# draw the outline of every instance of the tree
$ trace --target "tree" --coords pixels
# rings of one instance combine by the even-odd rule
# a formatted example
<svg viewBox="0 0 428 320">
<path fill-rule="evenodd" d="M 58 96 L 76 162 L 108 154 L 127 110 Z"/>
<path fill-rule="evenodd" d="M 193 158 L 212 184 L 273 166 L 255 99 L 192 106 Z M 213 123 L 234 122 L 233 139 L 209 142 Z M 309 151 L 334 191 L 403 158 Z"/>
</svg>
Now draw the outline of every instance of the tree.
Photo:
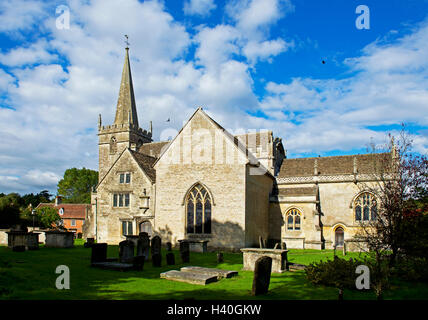
<svg viewBox="0 0 428 320">
<path fill-rule="evenodd" d="M 49 229 L 54 227 L 55 226 L 60 226 L 61 224 L 61 218 L 58 213 L 56 208 L 50 207 L 43 207 L 36 210 L 36 216 L 38 223 L 39 226 L 43 228 L 47 228 Z"/>
<path fill-rule="evenodd" d="M 384 148 L 390 156 L 378 157 L 375 165 L 375 177 L 378 183 L 372 184 L 361 183 L 361 189 L 376 194 L 377 204 L 377 218 L 369 221 L 360 221 L 360 232 L 356 235 L 367 244 L 370 251 L 374 253 L 378 268 L 384 265 L 383 260 L 388 259 L 390 268 L 394 265 L 398 252 L 408 246 L 410 240 L 409 231 L 409 224 L 415 216 L 419 216 L 416 205 L 426 194 L 426 188 L 428 184 L 428 161 L 426 156 L 411 153 L 412 141 L 403 126 L 396 144 L 391 137 L 389 144 Z"/>
<path fill-rule="evenodd" d="M 19 223 L 20 203 L 20 198 L 19 194 L 15 193 L 11 193 L 0 197 L 0 228 L 8 228 Z"/>
<path fill-rule="evenodd" d="M 62 196 L 64 202 L 73 203 L 90 203 L 90 195 L 93 188 L 98 182 L 98 172 L 96 171 L 84 168 L 80 169 L 72 168 L 65 171 L 63 179 L 60 180 L 58 184 L 58 195 Z"/>
</svg>

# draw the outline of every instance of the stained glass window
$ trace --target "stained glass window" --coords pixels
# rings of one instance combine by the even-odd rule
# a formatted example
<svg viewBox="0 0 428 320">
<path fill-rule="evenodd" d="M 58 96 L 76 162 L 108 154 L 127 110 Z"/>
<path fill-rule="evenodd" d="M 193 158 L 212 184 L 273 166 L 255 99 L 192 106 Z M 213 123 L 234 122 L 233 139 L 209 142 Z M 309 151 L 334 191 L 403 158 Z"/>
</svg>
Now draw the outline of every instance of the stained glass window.
<svg viewBox="0 0 428 320">
<path fill-rule="evenodd" d="M 287 216 L 287 230 L 301 230 L 301 214 L 299 210 L 295 209 L 290 209 L 287 213 L 286 218 Z"/>
</svg>

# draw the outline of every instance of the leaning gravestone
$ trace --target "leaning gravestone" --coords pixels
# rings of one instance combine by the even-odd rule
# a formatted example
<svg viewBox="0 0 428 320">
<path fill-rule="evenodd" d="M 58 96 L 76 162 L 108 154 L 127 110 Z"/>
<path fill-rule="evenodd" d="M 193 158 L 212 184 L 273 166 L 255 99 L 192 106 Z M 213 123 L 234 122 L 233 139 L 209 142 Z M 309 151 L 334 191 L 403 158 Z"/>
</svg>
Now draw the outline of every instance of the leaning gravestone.
<svg viewBox="0 0 428 320">
<path fill-rule="evenodd" d="M 265 256 L 263 256 L 256 261 L 253 282 L 252 291 L 252 295 L 266 294 L 268 291 L 270 280 L 272 264 L 272 258 Z"/>
<path fill-rule="evenodd" d="M 134 244 L 133 242 L 128 240 L 125 240 L 119 243 L 119 262 L 124 263 L 132 263 L 134 258 Z"/>
<path fill-rule="evenodd" d="M 139 238 L 137 242 L 137 256 L 141 256 L 141 255 L 145 256 L 145 261 L 149 260 L 150 239 L 147 232 L 142 232 L 139 234 Z"/>
<path fill-rule="evenodd" d="M 91 263 L 103 262 L 107 260 L 107 243 L 99 243 L 95 244 L 95 243 L 90 247 L 92 248 L 91 257 Z"/>
<path fill-rule="evenodd" d="M 166 259 L 167 265 L 175 265 L 175 257 L 173 252 L 168 252 L 166 255 Z"/>
<path fill-rule="evenodd" d="M 180 255 L 183 263 L 188 263 L 190 260 L 190 251 L 189 242 L 185 241 L 180 241 Z"/>
</svg>

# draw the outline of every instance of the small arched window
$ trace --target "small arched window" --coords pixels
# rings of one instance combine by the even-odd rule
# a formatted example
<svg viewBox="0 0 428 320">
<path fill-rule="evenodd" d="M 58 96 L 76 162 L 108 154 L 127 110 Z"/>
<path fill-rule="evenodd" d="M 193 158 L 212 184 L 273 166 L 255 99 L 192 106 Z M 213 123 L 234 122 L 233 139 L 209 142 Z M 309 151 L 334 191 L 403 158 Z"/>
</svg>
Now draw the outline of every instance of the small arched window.
<svg viewBox="0 0 428 320">
<path fill-rule="evenodd" d="M 115 154 L 117 151 L 117 141 L 115 137 L 112 137 L 110 140 L 110 154 Z"/>
<path fill-rule="evenodd" d="M 355 200 L 354 204 L 355 220 L 358 221 L 362 221 L 377 220 L 377 203 L 376 199 L 373 194 L 368 192 L 364 192 L 359 195 Z"/>
<path fill-rule="evenodd" d="M 291 209 L 287 212 L 286 216 L 287 226 L 287 230 L 301 230 L 301 214 L 299 210 L 295 209 Z"/>
<path fill-rule="evenodd" d="M 211 204 L 212 202 L 209 194 L 205 188 L 200 184 L 196 184 L 189 192 L 185 200 L 186 210 L 187 224 L 186 229 L 188 234 L 211 234 Z"/>
</svg>

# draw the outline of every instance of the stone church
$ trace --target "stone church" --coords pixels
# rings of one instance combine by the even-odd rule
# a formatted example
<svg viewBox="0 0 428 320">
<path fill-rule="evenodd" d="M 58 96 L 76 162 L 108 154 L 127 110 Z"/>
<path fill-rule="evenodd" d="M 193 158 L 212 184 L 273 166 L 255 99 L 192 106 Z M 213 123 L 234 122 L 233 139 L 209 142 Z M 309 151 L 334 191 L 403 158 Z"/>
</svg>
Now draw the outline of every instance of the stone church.
<svg viewBox="0 0 428 320">
<path fill-rule="evenodd" d="M 365 183 L 376 183 L 373 175 L 377 161 L 390 158 L 390 153 L 291 159 L 287 158 L 281 139 L 274 137 L 272 131 L 250 132 L 246 134 L 232 135 L 206 113 L 202 108 L 198 107 L 173 140 L 155 142 L 152 138 L 152 124 L 148 130 L 140 128 L 137 114 L 129 58 L 129 51 L 127 47 L 116 111 L 115 122 L 111 125 L 103 125 L 100 114 L 98 125 L 99 149 L 99 182 L 91 196 L 92 209 L 86 220 L 84 231 L 86 237 L 95 237 L 97 241 L 116 244 L 125 239 L 127 235 L 137 235 L 141 232 L 160 235 L 164 242 L 170 241 L 176 246 L 179 239 L 208 240 L 208 250 L 221 249 L 238 250 L 245 247 L 258 247 L 260 237 L 267 240 L 268 245 L 284 241 L 288 248 L 300 248 L 327 249 L 353 242 L 353 237 L 361 222 L 376 218 L 377 206 L 376 195 L 366 191 L 361 186 Z"/>
</svg>

